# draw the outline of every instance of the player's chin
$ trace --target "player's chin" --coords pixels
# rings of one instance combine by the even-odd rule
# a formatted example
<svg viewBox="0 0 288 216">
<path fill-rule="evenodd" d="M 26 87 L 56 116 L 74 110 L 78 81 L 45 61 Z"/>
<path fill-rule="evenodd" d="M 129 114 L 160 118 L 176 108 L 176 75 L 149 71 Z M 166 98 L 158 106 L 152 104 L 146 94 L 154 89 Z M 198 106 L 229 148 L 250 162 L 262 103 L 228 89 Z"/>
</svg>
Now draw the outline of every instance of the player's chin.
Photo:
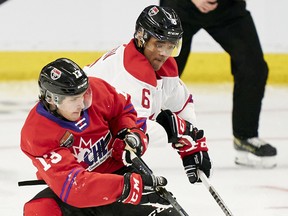
<svg viewBox="0 0 288 216">
<path fill-rule="evenodd" d="M 164 61 L 158 60 L 154 60 L 152 66 L 155 71 L 157 71 L 161 68 L 164 63 Z"/>
<path fill-rule="evenodd" d="M 73 121 L 75 121 L 79 119 L 81 115 L 81 112 L 72 112 L 74 113 L 70 113 L 72 114 L 70 115 L 68 120 Z"/>
</svg>

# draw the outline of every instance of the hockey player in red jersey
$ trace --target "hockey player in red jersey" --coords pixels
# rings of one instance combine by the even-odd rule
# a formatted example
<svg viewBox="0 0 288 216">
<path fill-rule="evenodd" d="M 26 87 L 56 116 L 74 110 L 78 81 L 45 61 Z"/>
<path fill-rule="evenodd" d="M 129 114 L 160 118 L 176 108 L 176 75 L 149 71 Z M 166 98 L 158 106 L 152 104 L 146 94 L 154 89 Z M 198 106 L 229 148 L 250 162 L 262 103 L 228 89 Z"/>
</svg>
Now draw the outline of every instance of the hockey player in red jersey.
<svg viewBox="0 0 288 216">
<path fill-rule="evenodd" d="M 191 183 L 196 183 L 199 179 L 196 169 L 201 169 L 209 178 L 211 165 L 206 144 L 206 139 L 203 135 L 203 131 L 196 128 L 196 120 L 192 96 L 184 84 L 178 76 L 178 70 L 174 57 L 178 55 L 181 49 L 181 44 L 183 31 L 180 20 L 173 9 L 160 7 L 155 5 L 147 6 L 137 18 L 134 37 L 128 44 L 122 45 L 108 52 L 96 61 L 83 69 L 90 77 L 98 77 L 103 79 L 113 86 L 131 95 L 131 100 L 138 114 L 138 125 L 146 129 L 149 135 L 150 145 L 164 144 L 171 143 L 180 155 L 187 175 Z"/>
<path fill-rule="evenodd" d="M 101 215 L 110 216 L 148 215 L 154 212 L 159 212 L 152 215 L 176 215 L 175 211 L 167 201 L 159 196 L 155 191 L 156 186 L 163 186 L 167 184 L 165 177 L 150 175 L 140 175 L 130 166 L 123 166 L 131 162 L 125 149 L 125 136 L 132 135 L 139 138 L 139 146 L 134 146 L 133 150 L 140 157 L 147 148 L 148 139 L 144 131 L 136 127 L 137 114 L 130 100 L 130 96 L 120 91 L 116 91 L 114 87 L 99 78 L 88 78 L 82 69 L 74 62 L 65 58 L 60 58 L 48 64 L 41 70 L 38 82 L 40 89 L 39 102 L 33 107 L 28 116 L 21 131 L 21 149 L 32 161 L 37 170 L 37 176 L 39 180 L 44 180 L 48 187 L 39 193 L 24 205 L 24 216 L 36 215 L 71 216 Z M 161 205 L 162 209 L 156 206 Z"/>
</svg>

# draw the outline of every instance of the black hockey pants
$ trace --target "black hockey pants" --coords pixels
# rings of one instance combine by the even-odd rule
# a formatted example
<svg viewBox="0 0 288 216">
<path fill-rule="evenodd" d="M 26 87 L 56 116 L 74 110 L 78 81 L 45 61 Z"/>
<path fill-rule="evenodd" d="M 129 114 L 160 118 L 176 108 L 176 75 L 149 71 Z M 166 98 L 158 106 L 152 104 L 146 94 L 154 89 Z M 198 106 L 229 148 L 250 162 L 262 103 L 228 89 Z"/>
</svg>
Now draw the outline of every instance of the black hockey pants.
<svg viewBox="0 0 288 216">
<path fill-rule="evenodd" d="M 59 206 L 62 212 L 63 216 L 168 216 L 179 215 L 171 206 L 167 206 L 168 208 L 155 207 L 151 205 L 137 205 L 137 206 L 130 204 L 124 204 L 120 202 L 116 202 L 109 205 L 87 208 L 77 208 L 69 205 L 61 201 L 59 197 L 49 188 L 46 188 L 36 195 L 33 199 L 46 198 L 51 198 L 55 199 Z M 47 209 L 47 211 L 51 211 L 51 209 Z M 53 212 L 50 213 L 53 215 Z"/>
<path fill-rule="evenodd" d="M 60 208 L 63 216 L 169 216 L 178 215 L 175 209 L 170 205 L 164 206 L 163 204 L 161 207 L 157 207 L 150 205 L 140 205 L 124 204 L 120 202 L 116 202 L 109 205 L 95 207 L 83 208 L 77 208 L 69 205 L 65 203 L 48 187 L 37 194 L 32 200 L 43 198 L 51 198 L 55 200 Z M 121 175 L 128 172 L 137 172 L 131 166 L 129 167 L 125 167 L 113 173 Z M 159 196 L 156 194 L 155 192 L 155 196 Z M 50 215 L 53 215 L 52 211 Z M 154 199 L 157 200 L 158 197 Z M 81 199 L 81 197 L 78 198 Z"/>
</svg>

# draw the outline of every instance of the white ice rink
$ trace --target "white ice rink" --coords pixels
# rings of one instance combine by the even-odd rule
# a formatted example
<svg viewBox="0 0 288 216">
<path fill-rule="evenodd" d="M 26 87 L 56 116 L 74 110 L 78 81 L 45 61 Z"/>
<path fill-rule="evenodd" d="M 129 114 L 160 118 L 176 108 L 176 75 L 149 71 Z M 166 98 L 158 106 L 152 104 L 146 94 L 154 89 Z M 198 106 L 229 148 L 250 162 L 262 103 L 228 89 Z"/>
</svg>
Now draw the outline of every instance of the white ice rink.
<svg viewBox="0 0 288 216">
<path fill-rule="evenodd" d="M 278 166 L 273 169 L 256 169 L 240 167 L 233 164 L 234 154 L 232 143 L 231 116 L 232 100 L 232 85 L 228 84 L 221 85 L 196 85 L 190 86 L 195 101 L 198 120 L 198 127 L 204 128 L 210 150 L 210 156 L 213 161 L 213 171 L 210 181 L 231 211 L 234 216 L 288 216 L 288 210 L 288 92 L 288 87 L 267 86 L 265 97 L 263 103 L 259 129 L 260 137 L 268 141 L 278 149 Z M 27 157 L 19 149 L 20 131 L 29 109 L 31 108 L 37 99 L 38 90 L 35 81 L 28 83 L 12 83 L 0 84 L 0 133 L 1 137 L 0 150 L 0 216 L 21 216 L 23 204 L 35 195 L 44 186 L 36 186 L 18 187 L 17 181 L 35 179 L 35 169 Z M 148 150 L 144 159 L 154 172 L 168 177 L 168 184 L 167 189 L 171 191 L 185 210 L 192 216 L 220 216 L 224 214 L 203 184 L 192 185 L 188 182 L 177 154 L 168 146 L 153 147 Z"/>
</svg>

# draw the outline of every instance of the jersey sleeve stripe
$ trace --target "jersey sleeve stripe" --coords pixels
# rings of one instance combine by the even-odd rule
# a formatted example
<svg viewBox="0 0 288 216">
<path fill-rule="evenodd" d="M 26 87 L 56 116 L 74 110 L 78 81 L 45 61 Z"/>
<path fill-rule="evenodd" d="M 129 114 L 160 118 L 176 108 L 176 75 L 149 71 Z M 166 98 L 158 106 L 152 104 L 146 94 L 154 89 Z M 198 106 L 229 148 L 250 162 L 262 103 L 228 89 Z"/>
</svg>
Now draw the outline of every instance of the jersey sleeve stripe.
<svg viewBox="0 0 288 216">
<path fill-rule="evenodd" d="M 144 118 L 138 118 L 136 122 L 137 126 L 141 128 L 143 131 L 146 131 L 147 127 L 146 120 L 148 119 Z"/>
<path fill-rule="evenodd" d="M 62 188 L 62 191 L 60 195 L 60 199 L 65 202 L 67 201 L 71 188 L 76 178 L 76 177 L 81 170 L 82 169 L 77 169 L 76 172 L 74 168 L 68 175 L 64 184 Z M 73 173 L 73 177 L 71 179 L 71 176 Z M 67 187 L 68 185 L 68 189 Z"/>
<path fill-rule="evenodd" d="M 137 112 L 136 111 L 133 105 L 134 104 L 129 103 L 131 104 L 126 105 L 124 108 L 124 110 L 127 110 L 131 113 Z"/>
<path fill-rule="evenodd" d="M 130 103 L 124 107 L 124 110 L 130 109 L 132 109 L 130 108 L 134 106 Z"/>
</svg>

